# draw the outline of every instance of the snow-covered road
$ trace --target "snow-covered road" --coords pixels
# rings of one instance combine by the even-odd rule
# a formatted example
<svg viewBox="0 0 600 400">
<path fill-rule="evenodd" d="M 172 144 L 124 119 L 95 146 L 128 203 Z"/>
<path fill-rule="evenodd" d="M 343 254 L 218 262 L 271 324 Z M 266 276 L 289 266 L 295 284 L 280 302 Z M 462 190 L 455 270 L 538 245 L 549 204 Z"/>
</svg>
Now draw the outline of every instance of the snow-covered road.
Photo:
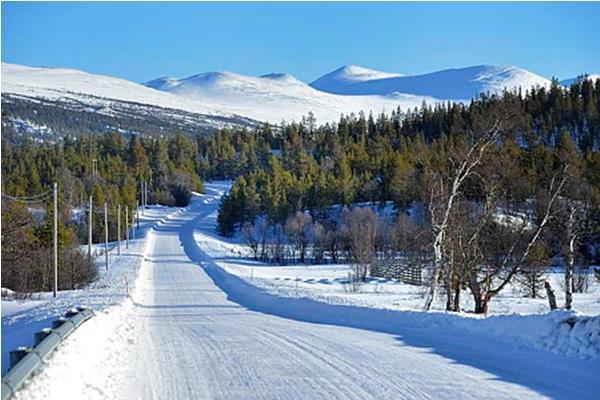
<svg viewBox="0 0 600 400">
<path fill-rule="evenodd" d="M 272 297 L 261 302 L 231 291 L 231 278 L 217 267 L 219 260 L 207 256 L 201 237 L 214 234 L 207 217 L 216 211 L 224 187 L 208 184 L 206 193 L 184 212 L 172 215 L 150 234 L 145 261 L 142 265 L 132 298 L 117 309 L 100 315 L 87 323 L 69 339 L 69 346 L 60 349 L 43 372 L 20 393 L 19 398 L 58 398 L 60 394 L 72 398 L 173 399 L 371 399 L 529 399 L 544 398 L 597 399 L 600 392 L 597 362 L 574 359 L 540 351 L 506 348 L 479 338 L 463 337 L 431 328 L 400 326 L 382 329 L 381 321 L 352 320 L 359 314 L 340 315 L 327 321 L 331 308 L 308 307 L 288 314 L 284 306 L 291 303 Z"/>
</svg>

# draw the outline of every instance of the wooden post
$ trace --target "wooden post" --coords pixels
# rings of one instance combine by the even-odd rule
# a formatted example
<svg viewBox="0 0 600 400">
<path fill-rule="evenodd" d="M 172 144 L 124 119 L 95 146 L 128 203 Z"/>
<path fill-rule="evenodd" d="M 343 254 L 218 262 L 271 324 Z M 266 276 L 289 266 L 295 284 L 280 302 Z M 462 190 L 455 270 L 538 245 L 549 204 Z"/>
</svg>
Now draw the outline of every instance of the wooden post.
<svg viewBox="0 0 600 400">
<path fill-rule="evenodd" d="M 89 197 L 88 214 L 88 260 L 91 266 L 92 262 L 92 242 L 93 238 L 92 235 L 93 229 L 92 231 L 93 215 L 92 217 L 93 211 L 93 201 L 92 196 Z"/>
<path fill-rule="evenodd" d="M 105 235 L 105 265 L 107 271 L 109 269 L 109 265 L 108 244 L 108 213 L 107 204 L 105 201 L 104 206 L 104 215 Z"/>
<path fill-rule="evenodd" d="M 144 199 L 144 182 L 142 181 L 140 181 L 140 201 L 142 208 L 142 216 L 144 213 L 144 208 L 143 210 L 145 200 Z"/>
<path fill-rule="evenodd" d="M 121 210 L 121 206 L 119 203 L 117 206 L 117 247 L 119 257 L 121 254 L 121 249 L 120 245 L 121 237 L 121 220 L 120 216 Z"/>
<path fill-rule="evenodd" d="M 130 248 L 129 247 L 129 220 L 128 205 L 126 205 L 125 210 L 125 221 L 126 239 L 126 249 Z"/>
<path fill-rule="evenodd" d="M 57 182 L 54 182 L 53 189 L 54 206 L 53 209 L 53 234 L 54 266 L 53 270 L 54 274 L 53 279 L 53 297 L 57 297 L 58 287 L 58 213 Z"/>
<path fill-rule="evenodd" d="M 544 284 L 547 295 L 548 300 L 550 309 L 553 310 L 557 309 L 557 307 L 556 298 L 553 290 L 551 287 L 550 283 L 547 281 L 545 281 Z"/>
</svg>

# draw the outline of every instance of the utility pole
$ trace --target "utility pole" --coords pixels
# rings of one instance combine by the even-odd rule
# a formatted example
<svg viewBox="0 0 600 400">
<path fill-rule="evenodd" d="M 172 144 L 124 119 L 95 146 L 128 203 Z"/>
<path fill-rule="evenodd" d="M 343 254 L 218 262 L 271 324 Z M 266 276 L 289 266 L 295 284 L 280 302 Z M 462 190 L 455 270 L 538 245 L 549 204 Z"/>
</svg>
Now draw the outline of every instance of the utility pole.
<svg viewBox="0 0 600 400">
<path fill-rule="evenodd" d="M 146 208 L 148 204 L 148 200 L 147 195 L 148 195 L 147 188 L 147 181 L 144 181 L 144 209 Z"/>
<path fill-rule="evenodd" d="M 126 205 L 125 210 L 125 218 L 126 242 L 126 249 L 130 248 L 129 247 L 129 220 L 128 205 Z"/>
<path fill-rule="evenodd" d="M 105 235 L 105 265 L 107 271 L 109 268 L 108 244 L 108 213 L 107 204 L 105 201 L 104 206 L 104 215 Z"/>
<path fill-rule="evenodd" d="M 121 249 L 120 245 L 121 237 L 121 219 L 120 215 L 121 211 L 121 206 L 119 203 L 117 206 L 117 244 L 118 254 L 120 257 L 121 253 Z"/>
<path fill-rule="evenodd" d="M 142 208 L 142 216 L 144 213 L 144 208 L 143 208 L 145 203 L 144 194 L 145 193 L 144 188 L 144 181 L 141 181 L 140 184 L 140 197 Z"/>
<path fill-rule="evenodd" d="M 57 186 L 57 182 L 54 182 L 53 189 L 53 198 L 54 202 L 53 213 L 53 230 L 54 264 L 54 271 L 53 293 L 53 297 L 57 298 L 58 286 L 58 214 L 57 216 L 58 209 Z"/>
<path fill-rule="evenodd" d="M 93 205 L 92 196 L 89 197 L 88 220 L 88 260 L 91 266 L 92 262 L 92 224 Z"/>
</svg>

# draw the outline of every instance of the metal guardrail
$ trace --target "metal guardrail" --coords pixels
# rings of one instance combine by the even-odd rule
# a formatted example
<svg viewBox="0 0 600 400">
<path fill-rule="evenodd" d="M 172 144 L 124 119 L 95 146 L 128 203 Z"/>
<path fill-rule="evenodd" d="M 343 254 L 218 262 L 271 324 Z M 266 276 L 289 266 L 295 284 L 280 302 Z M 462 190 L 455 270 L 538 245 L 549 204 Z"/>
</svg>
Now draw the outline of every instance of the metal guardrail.
<svg viewBox="0 0 600 400">
<path fill-rule="evenodd" d="M 10 351 L 10 368 L 7 374 L 2 378 L 1 399 L 6 400 L 10 398 L 24 383 L 29 378 L 43 366 L 43 361 L 47 359 L 57 347 L 60 344 L 76 329 L 82 324 L 93 316 L 94 312 L 91 309 L 83 307 L 78 307 L 68 311 L 65 316 L 53 321 L 52 328 L 46 328 L 34 334 L 34 348 L 21 347 L 15 351 Z"/>
</svg>

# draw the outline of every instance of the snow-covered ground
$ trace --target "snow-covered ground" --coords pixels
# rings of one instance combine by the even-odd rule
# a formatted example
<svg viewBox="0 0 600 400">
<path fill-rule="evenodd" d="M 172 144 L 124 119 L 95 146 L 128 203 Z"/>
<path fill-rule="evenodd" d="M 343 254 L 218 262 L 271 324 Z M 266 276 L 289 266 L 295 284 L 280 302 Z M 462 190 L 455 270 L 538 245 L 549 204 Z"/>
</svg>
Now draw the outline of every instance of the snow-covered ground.
<svg viewBox="0 0 600 400">
<path fill-rule="evenodd" d="M 522 289 L 517 285 L 510 285 L 492 301 L 490 311 L 491 317 L 487 318 L 469 313 L 456 314 L 443 312 L 445 299 L 440 296 L 434 304 L 434 312 L 429 313 L 423 312 L 425 288 L 388 279 L 372 279 L 362 285 L 357 292 L 350 291 L 347 278 L 351 272 L 351 266 L 342 264 L 274 266 L 255 261 L 250 256 L 250 249 L 242 243 L 239 237 L 232 240 L 226 240 L 214 233 L 217 213 L 207 216 L 206 229 L 196 231 L 196 239 L 203 251 L 217 261 L 218 266 L 226 273 L 240 279 L 244 284 L 255 288 L 260 292 L 281 298 L 307 300 L 323 303 L 384 310 L 403 311 L 397 315 L 410 325 L 449 327 L 494 338 L 500 342 L 518 346 L 543 349 L 558 353 L 592 359 L 600 357 L 600 285 L 590 275 L 590 287 L 587 293 L 574 293 L 574 310 L 570 312 L 562 311 L 550 313 L 547 298 L 532 299 L 523 297 Z M 560 322 L 577 315 L 591 317 L 591 321 L 585 330 L 573 332 L 564 329 Z M 555 289 L 558 304 L 564 304 L 563 273 L 555 270 L 548 273 L 547 278 Z M 462 295 L 461 309 L 473 310 L 473 302 L 469 292 L 465 290 Z"/>
<path fill-rule="evenodd" d="M 287 297 L 304 297 L 335 304 L 345 304 L 395 310 L 417 311 L 423 309 L 425 287 L 412 285 L 385 278 L 371 279 L 361 285 L 357 292 L 350 291 L 348 287 L 348 276 L 353 270 L 346 264 L 291 265 L 275 266 L 254 261 L 250 256 L 251 252 L 247 246 L 238 242 L 226 241 L 221 237 L 204 235 L 200 239 L 207 247 L 207 252 L 212 256 L 220 258 L 219 265 L 229 273 L 234 274 L 271 293 Z M 499 315 L 514 314 L 525 315 L 547 313 L 549 309 L 547 298 L 543 297 L 534 299 L 523 297 L 523 289 L 516 285 L 510 285 L 493 300 L 490 309 L 490 315 Z M 600 284 L 594 281 L 590 270 L 590 289 L 585 293 L 574 293 L 574 311 L 582 315 L 600 315 Z M 564 275 L 560 270 L 547 272 L 547 279 L 555 290 L 557 301 L 559 305 L 564 303 L 563 279 Z M 465 290 L 462 294 L 461 308 L 467 311 L 473 309 L 473 302 L 469 291 Z M 433 307 L 442 310 L 446 299 L 439 297 Z"/>
<path fill-rule="evenodd" d="M 99 279 L 83 289 L 60 291 L 56 299 L 52 298 L 52 292 L 38 293 L 25 300 L 16 300 L 10 296 L 3 296 L 1 305 L 2 325 L 1 340 L 2 346 L 2 376 L 7 372 L 9 352 L 20 346 L 32 346 L 34 333 L 44 328 L 51 326 L 52 321 L 59 317 L 72 307 L 81 305 L 90 307 L 96 311 L 107 311 L 123 302 L 127 295 L 128 289 L 134 285 L 143 252 L 147 242 L 146 237 L 148 232 L 156 223 L 165 218 L 170 214 L 182 211 L 174 208 L 156 206 L 150 206 L 140 217 L 140 229 L 136 231 L 136 240 L 130 240 L 129 250 L 123 241 L 121 256 L 117 256 L 116 243 L 111 243 L 109 249 L 109 271 L 105 269 L 105 259 L 103 254 L 98 254 L 103 250 L 103 245 L 94 245 L 93 253 L 97 254 L 95 261 L 98 266 Z"/>
<path fill-rule="evenodd" d="M 313 297 L 312 285 L 336 285 L 335 280 L 345 272 L 343 266 L 307 267 L 301 276 L 301 267 L 262 267 L 236 256 L 241 246 L 222 241 L 215 232 L 215 219 L 220 197 L 229 187 L 223 183 L 206 184 L 207 194 L 196 198 L 190 207 L 159 222 L 149 234 L 133 293 L 118 306 L 105 309 L 70 336 L 41 372 L 16 396 L 22 399 L 61 398 L 176 398 L 379 399 L 531 399 L 546 398 L 569 399 L 596 399 L 600 389 L 600 360 L 595 358 L 598 341 L 597 317 L 580 326 L 584 334 L 570 336 L 567 324 L 560 324 L 566 313 L 523 316 L 494 316 L 484 320 L 437 312 L 425 313 L 373 306 L 367 298 L 361 306 L 345 300 L 332 300 L 332 294 Z M 323 283 L 306 281 L 313 276 Z M 344 298 L 344 293 L 334 293 L 336 298 Z M 542 341 L 543 347 L 531 339 Z"/>
</svg>

